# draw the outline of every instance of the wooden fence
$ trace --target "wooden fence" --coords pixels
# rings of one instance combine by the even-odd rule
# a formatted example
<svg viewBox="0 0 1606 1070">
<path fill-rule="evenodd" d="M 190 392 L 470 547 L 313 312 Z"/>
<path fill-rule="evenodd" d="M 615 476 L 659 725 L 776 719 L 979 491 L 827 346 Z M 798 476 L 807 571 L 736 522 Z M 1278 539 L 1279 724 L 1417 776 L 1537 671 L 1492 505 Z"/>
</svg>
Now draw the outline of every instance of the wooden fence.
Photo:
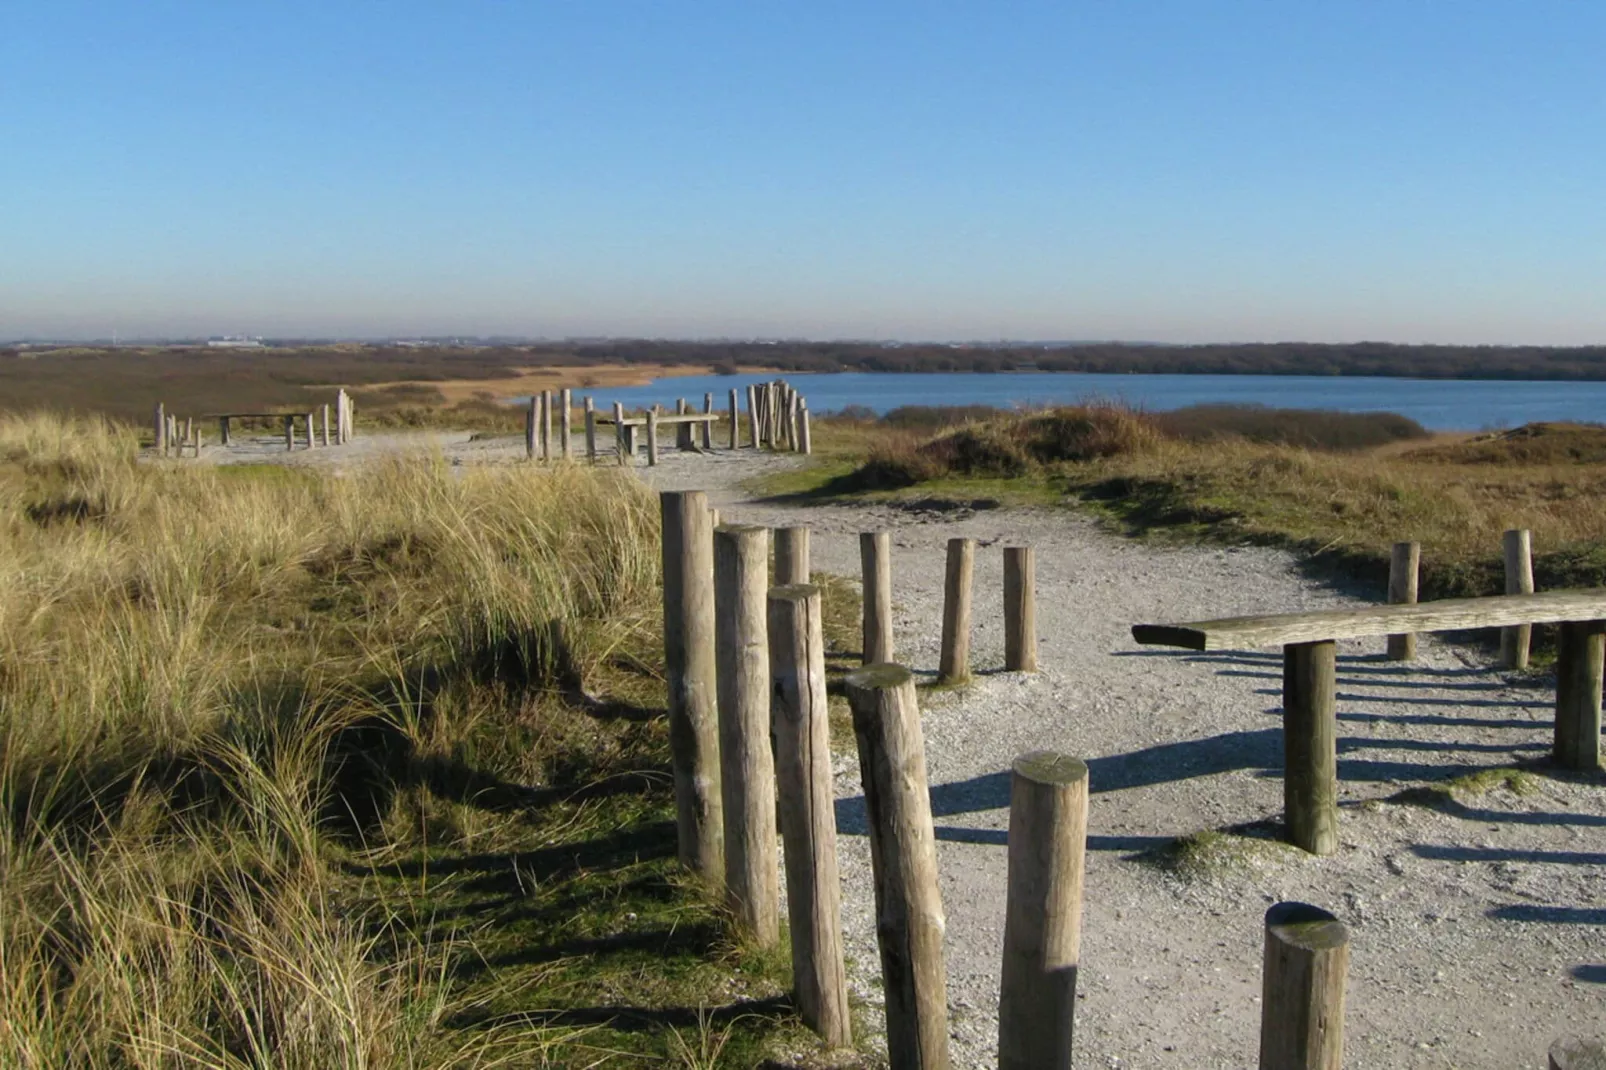
<svg viewBox="0 0 1606 1070">
<path fill-rule="evenodd" d="M 307 449 L 317 448 L 320 437 L 322 447 L 349 443 L 354 436 L 355 408 L 348 393 L 341 388 L 333 405 L 325 404 L 318 410 L 303 412 L 235 412 L 207 414 L 199 419 L 217 421 L 220 447 L 229 447 L 237 424 L 244 421 L 269 421 L 281 425 L 287 451 L 294 451 L 300 442 Z M 204 443 L 203 426 L 192 417 L 180 419 L 162 403 L 155 407 L 153 433 L 153 452 L 157 455 L 183 458 L 187 449 L 192 457 L 200 458 Z M 322 412 L 321 435 L 315 422 Z M 331 428 L 331 412 L 335 422 Z"/>
</svg>

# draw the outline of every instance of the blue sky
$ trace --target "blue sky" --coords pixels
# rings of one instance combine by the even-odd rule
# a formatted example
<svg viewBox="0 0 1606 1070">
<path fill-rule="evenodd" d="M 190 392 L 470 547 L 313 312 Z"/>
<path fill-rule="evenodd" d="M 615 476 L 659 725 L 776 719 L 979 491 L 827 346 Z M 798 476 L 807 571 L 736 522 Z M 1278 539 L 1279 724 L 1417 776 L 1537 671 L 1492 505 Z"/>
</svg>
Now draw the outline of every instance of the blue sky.
<svg viewBox="0 0 1606 1070">
<path fill-rule="evenodd" d="M 1226 340 L 1274 339 L 1606 343 L 1606 5 L 1590 2 L 1164 0 L 1082 3 L 456 2 L 210 3 L 14 0 L 0 9 L 0 337 L 165 334 L 473 334 Z"/>
</svg>

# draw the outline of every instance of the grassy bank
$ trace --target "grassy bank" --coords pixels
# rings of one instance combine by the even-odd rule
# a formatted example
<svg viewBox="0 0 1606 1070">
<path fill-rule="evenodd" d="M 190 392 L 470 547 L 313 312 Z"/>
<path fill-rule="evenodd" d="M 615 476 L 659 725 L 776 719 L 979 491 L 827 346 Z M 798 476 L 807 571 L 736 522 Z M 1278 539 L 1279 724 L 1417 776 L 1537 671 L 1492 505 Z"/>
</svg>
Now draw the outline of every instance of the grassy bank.
<svg viewBox="0 0 1606 1070">
<path fill-rule="evenodd" d="M 1389 547 L 1395 540 L 1414 539 L 1423 544 L 1423 598 L 1495 593 L 1501 590 L 1500 538 L 1508 527 L 1533 529 L 1540 588 L 1606 585 L 1606 427 L 1542 424 L 1464 440 L 1436 438 L 1396 416 L 1212 407 L 1148 415 L 1116 406 L 1094 405 L 982 416 L 966 411 L 954 425 L 919 432 L 891 421 L 824 421 L 819 437 L 823 462 L 805 473 L 787 475 L 772 488 L 777 493 L 810 496 L 860 495 L 1076 503 L 1096 508 L 1134 534 L 1161 534 L 1286 546 L 1380 590 L 1386 578 Z"/>
<path fill-rule="evenodd" d="M 810 1048 L 786 1003 L 785 957 L 745 950 L 715 906 L 676 872 L 657 619 L 656 509 L 639 484 L 604 470 L 454 472 L 428 456 L 394 461 L 343 479 L 287 469 L 136 465 L 130 434 L 99 422 L 0 416 L 0 1041 L 0 1064 L 29 1067 L 330 1067 L 755 1065 L 773 1051 Z"/>
</svg>

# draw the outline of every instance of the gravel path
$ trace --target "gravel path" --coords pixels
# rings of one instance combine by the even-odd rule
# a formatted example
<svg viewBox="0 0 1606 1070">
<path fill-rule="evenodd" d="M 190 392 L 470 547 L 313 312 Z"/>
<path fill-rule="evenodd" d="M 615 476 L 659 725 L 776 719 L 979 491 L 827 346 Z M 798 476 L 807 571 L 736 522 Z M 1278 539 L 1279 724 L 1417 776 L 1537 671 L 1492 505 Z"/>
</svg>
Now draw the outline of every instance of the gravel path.
<svg viewBox="0 0 1606 1070">
<path fill-rule="evenodd" d="M 1002 937 L 1009 764 L 1018 753 L 1047 747 L 1085 758 L 1093 787 L 1076 1053 L 1081 1067 L 1246 1067 L 1257 1058 L 1262 915 L 1272 902 L 1297 898 L 1330 908 L 1352 928 L 1345 1066 L 1356 1068 L 1539 1068 L 1554 1036 L 1606 1034 L 1606 795 L 1599 776 L 1587 784 L 1539 775 L 1525 795 L 1500 787 L 1435 808 L 1383 801 L 1409 788 L 1542 757 L 1549 749 L 1554 693 L 1547 682 L 1504 678 L 1479 653 L 1424 638 L 1420 660 L 1407 668 L 1381 660 L 1382 640 L 1342 646 L 1339 671 L 1341 850 L 1325 860 L 1270 845 L 1193 876 L 1168 873 L 1138 855 L 1176 837 L 1280 816 L 1280 659 L 1275 651 L 1203 655 L 1135 647 L 1127 630 L 1132 623 L 1337 607 L 1354 601 L 1300 577 L 1289 555 L 1267 549 L 1163 548 L 1123 539 L 1072 513 L 1053 511 L 914 512 L 886 507 L 783 507 L 748 499 L 740 481 L 794 459 L 722 453 L 678 457 L 642 474 L 658 488 L 706 488 L 728 521 L 812 526 L 814 569 L 858 577 L 858 531 L 891 529 L 898 659 L 927 675 L 937 666 L 946 539 L 959 534 L 977 538 L 972 660 L 981 675 L 964 691 L 923 695 L 923 718 L 942 881 L 955 1066 L 995 1066 L 996 1006 Z M 855 988 L 879 1028 L 879 983 L 869 855 L 856 761 L 845 756 L 836 764 L 845 925 Z M 1002 674 L 1002 544 L 1036 547 L 1041 673 Z M 458 463 L 512 461 L 523 444 L 437 435 L 433 441 Z M 348 463 L 418 437 L 370 435 L 351 448 L 295 454 L 297 463 Z"/>
</svg>

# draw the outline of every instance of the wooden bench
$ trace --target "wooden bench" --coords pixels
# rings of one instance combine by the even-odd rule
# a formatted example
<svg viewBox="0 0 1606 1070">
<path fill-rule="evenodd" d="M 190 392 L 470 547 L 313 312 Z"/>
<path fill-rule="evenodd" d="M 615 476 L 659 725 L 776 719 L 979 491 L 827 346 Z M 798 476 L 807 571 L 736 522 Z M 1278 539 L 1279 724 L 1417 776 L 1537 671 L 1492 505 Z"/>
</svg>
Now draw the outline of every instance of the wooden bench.
<svg viewBox="0 0 1606 1070">
<path fill-rule="evenodd" d="M 1603 656 L 1606 652 L 1606 589 L 1511 595 L 1303 613 L 1241 617 L 1191 623 L 1134 625 L 1132 634 L 1137 643 L 1203 651 L 1242 650 L 1279 645 L 1283 646 L 1284 774 L 1285 816 L 1290 842 L 1316 854 L 1331 854 L 1337 848 L 1337 803 L 1336 640 L 1406 633 L 1436 632 L 1542 624 L 1559 624 L 1554 758 L 1564 769 L 1592 771 L 1600 767 Z"/>
<path fill-rule="evenodd" d="M 239 419 L 270 419 L 283 421 L 287 450 L 295 450 L 294 430 L 295 421 L 299 418 L 305 419 L 306 445 L 309 449 L 314 447 L 314 413 L 254 412 L 234 412 L 213 415 L 219 422 L 221 444 L 226 447 L 231 443 L 231 421 Z"/>
</svg>

